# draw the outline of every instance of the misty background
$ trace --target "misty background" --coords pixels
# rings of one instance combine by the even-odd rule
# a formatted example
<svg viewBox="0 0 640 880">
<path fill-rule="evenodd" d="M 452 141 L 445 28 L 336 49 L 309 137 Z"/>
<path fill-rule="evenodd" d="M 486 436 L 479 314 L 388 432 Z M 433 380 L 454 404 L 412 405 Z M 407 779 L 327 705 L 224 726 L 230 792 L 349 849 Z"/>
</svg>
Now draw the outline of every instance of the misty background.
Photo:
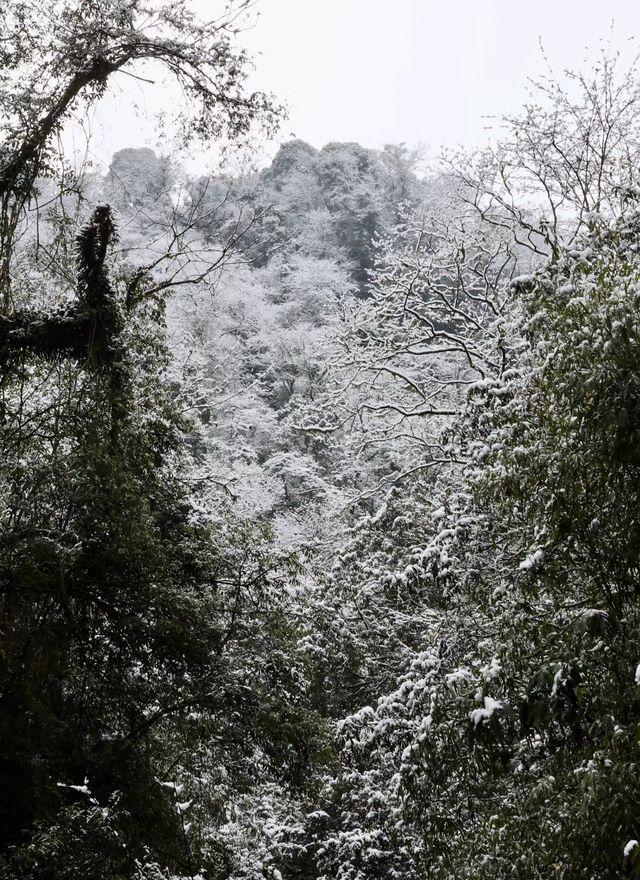
<svg viewBox="0 0 640 880">
<path fill-rule="evenodd" d="M 466 0 L 444 3 L 427 0 L 328 0 L 321 4 L 291 0 L 272 0 L 252 8 L 240 22 L 240 42 L 255 60 L 249 87 L 274 93 L 287 106 L 288 116 L 274 142 L 255 144 L 254 159 L 260 167 L 268 164 L 281 143 L 296 137 L 318 148 L 331 141 L 353 142 L 380 150 L 387 142 L 424 146 L 427 158 L 437 156 L 441 147 L 481 147 L 491 136 L 493 117 L 517 112 L 527 100 L 529 81 L 542 76 L 561 76 L 564 70 L 586 69 L 602 50 L 621 54 L 623 62 L 630 63 L 639 51 L 636 35 L 640 29 L 640 8 L 634 0 L 565 0 L 561 3 L 545 0 L 532 4 L 495 0 L 481 4 Z M 84 155 L 90 133 L 89 158 L 103 167 L 115 150 L 144 146 L 175 155 L 172 124 L 159 132 L 155 116 L 165 113 L 167 120 L 184 99 L 171 82 L 155 87 L 162 74 L 149 68 L 153 85 L 123 74 L 113 79 L 104 102 L 66 136 L 66 151 Z M 181 157 L 187 167 L 199 172 L 217 160 L 217 152 L 197 149 Z M 208 0 L 197 0 L 194 7 L 203 20 L 214 13 Z"/>
</svg>

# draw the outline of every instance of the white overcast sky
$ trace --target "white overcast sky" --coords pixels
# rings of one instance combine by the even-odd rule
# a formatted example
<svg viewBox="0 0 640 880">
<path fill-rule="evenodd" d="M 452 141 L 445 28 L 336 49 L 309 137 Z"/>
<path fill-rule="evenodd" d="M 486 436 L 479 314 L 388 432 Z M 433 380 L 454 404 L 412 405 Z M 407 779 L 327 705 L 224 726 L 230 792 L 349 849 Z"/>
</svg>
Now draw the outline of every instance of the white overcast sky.
<svg viewBox="0 0 640 880">
<path fill-rule="evenodd" d="M 601 44 L 621 50 L 627 58 L 640 51 L 640 0 L 395 0 L 258 0 L 256 24 L 242 35 L 242 42 L 256 58 L 251 86 L 273 92 L 289 106 L 289 119 L 284 123 L 278 141 L 288 140 L 292 134 L 318 147 L 330 141 L 355 141 L 374 148 L 389 143 L 423 144 L 435 154 L 442 145 L 477 146 L 487 137 L 487 116 L 516 111 L 526 98 L 527 79 L 546 71 L 540 41 L 555 72 L 583 67 L 589 55 L 593 58 Z M 98 157 L 124 146 L 158 146 L 149 120 L 135 114 L 151 115 L 169 96 L 150 93 L 123 76 L 93 122 L 93 148 Z M 193 0 L 195 8 L 203 18 L 219 9 L 218 0 Z M 278 142 L 265 151 L 273 154 Z"/>
</svg>

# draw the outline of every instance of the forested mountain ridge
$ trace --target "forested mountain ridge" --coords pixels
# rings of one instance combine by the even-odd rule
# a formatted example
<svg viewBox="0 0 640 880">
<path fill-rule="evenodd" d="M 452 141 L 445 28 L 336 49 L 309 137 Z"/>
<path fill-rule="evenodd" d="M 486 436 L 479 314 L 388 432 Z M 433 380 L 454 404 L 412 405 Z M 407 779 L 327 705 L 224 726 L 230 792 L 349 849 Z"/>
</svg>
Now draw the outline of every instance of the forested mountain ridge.
<svg viewBox="0 0 640 880">
<path fill-rule="evenodd" d="M 481 155 L 458 155 L 423 176 L 416 154 L 399 145 L 378 151 L 351 144 L 285 143 L 264 171 L 193 177 L 150 150 L 122 150 L 104 175 L 60 163 L 51 139 L 75 105 L 92 106 L 114 73 L 150 56 L 165 64 L 196 101 L 192 136 L 242 138 L 257 121 L 270 129 L 279 111 L 271 98 L 244 93 L 244 54 L 234 47 L 234 18 L 200 26 L 183 3 L 159 4 L 153 15 L 136 0 L 99 7 L 67 0 L 59 7 L 12 5 L 0 14 L 6 38 L 0 49 L 3 157 L 0 161 L 0 784 L 0 877 L 272 880 L 398 880 L 402 878 L 607 878 L 640 874 L 637 765 L 639 721 L 638 365 L 640 98 L 636 67 L 624 75 L 607 56 L 593 72 L 547 86 Z M 53 75 L 37 74 L 44 57 Z"/>
<path fill-rule="evenodd" d="M 268 169 L 239 179 L 217 177 L 188 181 L 148 150 L 125 150 L 116 155 L 104 180 L 91 182 L 98 198 L 114 204 L 122 226 L 120 250 L 140 257 L 142 240 L 162 241 L 173 222 L 188 226 L 189 269 L 202 265 L 206 277 L 190 283 L 182 265 L 172 264 L 178 286 L 168 305 L 169 333 L 184 406 L 196 426 L 191 442 L 197 458 L 209 461 L 210 472 L 253 518 L 266 518 L 293 530 L 297 543 L 333 526 L 330 518 L 379 477 L 372 462 L 378 455 L 380 473 L 390 469 L 389 452 L 378 451 L 357 461 L 344 452 L 350 431 L 339 429 L 329 398 L 338 381 L 338 331 L 344 312 L 370 290 L 355 279 L 365 271 L 376 240 L 395 229 L 398 215 L 430 188 L 411 171 L 418 158 L 401 146 L 378 152 L 350 144 L 328 146 L 320 151 L 296 141 L 283 145 Z M 201 257 L 217 247 L 221 262 L 212 269 Z M 359 250 L 352 243 L 360 238 L 369 242 Z M 327 430 L 312 430 L 320 420 Z"/>
</svg>

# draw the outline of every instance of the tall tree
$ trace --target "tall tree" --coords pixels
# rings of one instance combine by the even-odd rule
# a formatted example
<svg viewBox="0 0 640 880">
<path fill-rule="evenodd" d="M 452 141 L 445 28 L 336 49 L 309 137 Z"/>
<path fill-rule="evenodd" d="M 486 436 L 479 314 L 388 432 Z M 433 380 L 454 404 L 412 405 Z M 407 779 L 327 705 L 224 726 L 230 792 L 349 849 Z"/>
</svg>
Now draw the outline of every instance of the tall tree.
<svg viewBox="0 0 640 880">
<path fill-rule="evenodd" d="M 52 4 L 36 1 L 28 3 L 9 2 L 0 13 L 3 34 L 0 67 L 4 73 L 0 95 L 0 134 L 2 149 L 0 168 L 0 279 L 4 311 L 11 305 L 11 266 L 15 235 L 37 178 L 53 171 L 56 157 L 53 142 L 73 112 L 90 107 L 105 93 L 110 78 L 121 73 L 135 74 L 143 62 L 155 62 L 173 76 L 183 91 L 186 108 L 180 112 L 185 138 L 197 136 L 206 140 L 226 136 L 232 139 L 242 138 L 256 121 L 272 127 L 278 115 L 273 102 L 261 93 L 246 94 L 244 86 L 248 56 L 233 43 L 242 13 L 251 5 L 251 0 L 230 3 L 218 18 L 206 23 L 196 20 L 187 1 L 149 5 L 140 0 L 108 0 L 107 4 L 86 0 L 70 0 Z"/>
<path fill-rule="evenodd" d="M 157 266 L 129 268 L 112 253 L 117 231 L 109 205 L 98 206 L 84 225 L 76 226 L 67 214 L 47 228 L 37 202 L 43 178 L 56 176 L 55 137 L 75 110 L 91 105 L 103 94 L 110 77 L 124 71 L 137 75 L 145 59 L 164 66 L 194 102 L 185 118 L 188 136 L 240 138 L 256 120 L 270 126 L 278 114 L 267 97 L 242 92 L 246 57 L 233 46 L 238 17 L 250 4 L 234 4 L 211 24 L 197 23 L 185 2 L 149 6 L 139 1 L 41 3 L 3 6 L 0 191 L 0 245 L 2 304 L 0 323 L 0 699 L 2 703 L 0 730 L 0 873 L 7 877 L 194 876 L 201 868 L 223 877 L 231 871 L 227 849 L 216 831 L 226 817 L 225 797 L 254 783 L 256 773 L 300 785 L 318 730 L 295 690 L 282 647 L 290 638 L 282 583 L 287 563 L 263 553 L 260 532 L 214 510 L 193 488 L 185 445 L 186 427 L 164 382 L 169 358 L 164 339 L 164 295 L 173 282 L 157 275 Z M 28 248 L 28 209 L 35 210 L 42 232 L 63 243 L 55 260 L 42 265 Z M 186 814 L 195 793 L 200 820 L 192 831 Z M 39 278 L 38 300 L 33 295 L 33 276 Z M 64 175 L 57 183 L 63 193 L 70 177 Z"/>
</svg>

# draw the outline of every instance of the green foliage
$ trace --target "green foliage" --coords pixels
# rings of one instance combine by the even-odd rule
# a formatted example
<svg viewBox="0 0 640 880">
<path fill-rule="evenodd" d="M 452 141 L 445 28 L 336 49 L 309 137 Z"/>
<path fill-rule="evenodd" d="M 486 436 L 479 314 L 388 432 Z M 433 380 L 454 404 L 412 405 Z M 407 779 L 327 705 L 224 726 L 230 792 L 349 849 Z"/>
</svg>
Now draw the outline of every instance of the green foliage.
<svg viewBox="0 0 640 880">
<path fill-rule="evenodd" d="M 508 368 L 499 379 L 481 381 L 470 388 L 467 415 L 449 437 L 456 456 L 469 458 L 465 487 L 445 490 L 432 539 L 419 557 L 428 582 L 445 593 L 446 611 L 435 630 L 431 649 L 418 656 L 398 685 L 371 710 L 361 710 L 345 722 L 343 755 L 353 779 L 378 774 L 375 787 L 358 782 L 370 828 L 376 789 L 422 844 L 423 871 L 430 877 L 604 878 L 635 870 L 633 856 L 623 856 L 627 842 L 638 838 L 639 693 L 636 676 L 639 612 L 637 585 L 640 545 L 635 527 L 640 515 L 636 379 L 640 330 L 637 320 L 640 273 L 636 252 L 639 230 L 636 214 L 611 227 L 599 220 L 580 244 L 560 254 L 535 274 L 514 284 Z"/>
<path fill-rule="evenodd" d="M 4 876 L 147 876 L 151 868 L 186 875 L 206 868 L 211 876 L 228 876 L 234 860 L 221 833 L 233 801 L 260 781 L 280 779 L 287 790 L 303 792 L 314 784 L 308 770 L 332 757 L 326 731 L 306 696 L 304 656 L 297 668 L 291 661 L 296 639 L 287 584 L 299 571 L 296 561 L 273 553 L 269 533 L 242 520 L 229 508 L 194 490 L 187 440 L 189 428 L 163 379 L 171 359 L 165 343 L 162 299 L 139 292 L 135 304 L 128 301 L 126 274 L 112 286 L 103 279 L 118 320 L 110 337 L 111 358 L 82 361 L 27 348 L 1 373 L 2 445 L 0 523 L 0 688 L 3 710 L 0 724 L 1 846 Z M 178 801 L 164 785 L 167 776 L 185 791 Z M 192 817 L 187 822 L 179 805 L 193 801 Z"/>
</svg>

